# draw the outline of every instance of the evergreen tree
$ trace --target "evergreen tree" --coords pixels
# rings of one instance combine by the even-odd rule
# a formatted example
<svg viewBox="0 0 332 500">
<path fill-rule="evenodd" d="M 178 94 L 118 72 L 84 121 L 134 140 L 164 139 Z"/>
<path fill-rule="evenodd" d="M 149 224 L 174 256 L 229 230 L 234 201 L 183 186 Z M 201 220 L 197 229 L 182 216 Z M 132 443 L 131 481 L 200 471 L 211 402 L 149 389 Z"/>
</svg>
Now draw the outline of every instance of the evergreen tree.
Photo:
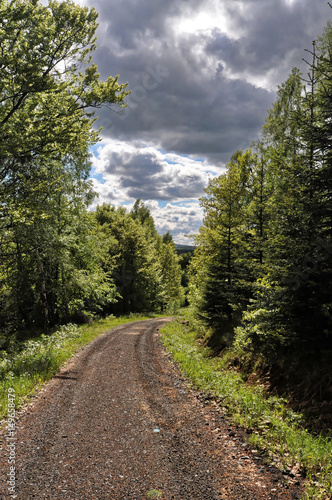
<svg viewBox="0 0 332 500">
<path fill-rule="evenodd" d="M 198 248 L 192 264 L 192 269 L 196 268 L 198 259 L 203 269 L 204 279 L 200 269 L 195 280 L 200 282 L 197 287 L 202 297 L 199 303 L 199 310 L 201 314 L 213 328 L 220 332 L 223 331 L 225 338 L 232 334 L 233 327 L 239 320 L 250 295 L 250 267 L 246 258 L 246 247 L 245 236 L 248 229 L 245 224 L 245 208 L 249 201 L 248 184 L 251 160 L 251 151 L 245 153 L 239 152 L 234 154 L 228 166 L 227 172 L 220 177 L 211 180 L 206 190 L 206 196 L 202 198 L 201 203 L 205 210 L 204 224 L 196 241 Z M 195 279 L 191 279 L 191 296 L 197 296 L 194 285 Z"/>
</svg>

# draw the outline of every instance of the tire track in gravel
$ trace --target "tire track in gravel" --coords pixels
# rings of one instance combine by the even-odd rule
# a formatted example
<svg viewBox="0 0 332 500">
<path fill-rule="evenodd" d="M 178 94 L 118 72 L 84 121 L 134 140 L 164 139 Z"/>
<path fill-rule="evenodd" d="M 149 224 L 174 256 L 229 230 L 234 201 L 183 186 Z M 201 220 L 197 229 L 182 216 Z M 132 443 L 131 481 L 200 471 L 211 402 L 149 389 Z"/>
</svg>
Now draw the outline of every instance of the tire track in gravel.
<svg viewBox="0 0 332 500">
<path fill-rule="evenodd" d="M 206 401 L 202 394 L 187 388 L 185 381 L 166 353 L 159 339 L 158 330 L 169 318 L 135 322 L 118 327 L 102 335 L 78 353 L 45 387 L 34 401 L 21 415 L 17 423 L 18 439 L 16 446 L 16 498 L 21 500 L 38 499 L 93 500 L 144 500 L 151 489 L 162 492 L 161 500 L 277 500 L 299 500 L 302 484 L 289 483 L 286 488 L 284 476 L 276 470 L 267 467 L 251 453 L 238 434 L 231 429 L 215 403 Z M 7 491 L 8 457 L 6 447 L 2 445 L 0 461 L 1 476 L 0 499 L 11 498 Z"/>
</svg>

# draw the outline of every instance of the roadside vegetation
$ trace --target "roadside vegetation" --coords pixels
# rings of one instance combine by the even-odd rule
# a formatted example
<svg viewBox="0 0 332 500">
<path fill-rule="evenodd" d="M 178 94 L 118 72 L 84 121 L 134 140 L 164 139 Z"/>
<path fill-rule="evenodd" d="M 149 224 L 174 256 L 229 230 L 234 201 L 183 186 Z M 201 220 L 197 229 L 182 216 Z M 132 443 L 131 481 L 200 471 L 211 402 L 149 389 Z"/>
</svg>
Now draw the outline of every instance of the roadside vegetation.
<svg viewBox="0 0 332 500">
<path fill-rule="evenodd" d="M 173 310 L 183 299 L 180 262 L 171 235 L 158 235 L 149 209 L 138 199 L 130 210 L 106 204 L 90 210 L 96 196 L 91 179 L 91 149 L 100 139 L 94 124 L 97 110 L 106 107 L 121 113 L 126 106 L 127 84 L 118 84 L 118 75 L 102 81 L 92 57 L 96 47 L 97 11 L 69 0 L 51 1 L 46 5 L 36 0 L 3 0 L 0 6 L 0 17 L 7 25 L 0 32 L 1 53 L 0 58 L 0 239 L 0 349 L 6 350 L 12 339 L 21 338 L 29 331 L 47 330 L 66 323 L 84 323 L 92 318 L 136 312 Z"/>
<path fill-rule="evenodd" d="M 332 497 L 332 435 L 311 432 L 307 429 L 305 416 L 293 410 L 286 398 L 270 393 L 263 383 L 249 384 L 246 374 L 235 368 L 232 362 L 236 357 L 236 353 L 229 351 L 223 356 L 213 356 L 210 348 L 205 346 L 203 340 L 206 335 L 206 327 L 194 319 L 190 311 L 186 311 L 174 322 L 168 323 L 162 330 L 162 340 L 174 360 L 193 386 L 216 399 L 227 417 L 234 425 L 244 428 L 249 436 L 248 440 L 252 447 L 260 451 L 267 460 L 278 467 L 295 472 L 301 471 L 307 478 L 306 489 L 304 499 L 326 500 Z"/>
<path fill-rule="evenodd" d="M 259 139 L 247 151 L 235 151 L 222 175 L 210 180 L 200 201 L 204 212 L 203 223 L 195 239 L 196 249 L 189 265 L 187 299 L 191 309 L 190 325 L 195 321 L 200 333 L 182 326 L 167 328 L 168 333 L 175 329 L 167 342 L 185 371 L 198 386 L 216 394 L 231 414 L 235 423 L 251 430 L 251 442 L 272 455 L 277 452 L 286 466 L 298 465 L 308 476 L 307 498 L 326 499 L 331 497 L 332 361 L 332 146 L 331 112 L 332 24 L 329 20 L 322 34 L 308 50 L 307 76 L 294 67 L 286 81 L 278 87 L 276 100 L 268 113 Z M 197 335 L 201 336 L 201 349 L 194 343 Z M 176 328 L 183 329 L 186 334 L 178 336 Z"/>
<path fill-rule="evenodd" d="M 26 403 L 39 391 L 43 384 L 52 378 L 63 364 L 79 350 L 97 337 L 117 326 L 138 320 L 143 320 L 158 316 L 156 315 L 131 314 L 127 316 L 117 317 L 112 316 L 80 326 L 73 324 L 68 324 L 59 328 L 51 334 L 42 334 L 28 340 L 19 342 L 12 342 L 7 351 L 0 351 L 0 421 L 7 417 L 8 407 L 8 389 L 14 389 L 16 399 L 15 403 L 17 410 Z"/>
<path fill-rule="evenodd" d="M 9 385 L 16 390 L 18 406 L 58 369 L 81 346 L 120 322 L 132 321 L 131 313 L 174 314 L 182 304 L 190 305 L 190 323 L 169 325 L 165 330 L 164 341 L 186 373 L 198 387 L 214 394 L 236 423 L 251 431 L 251 442 L 272 457 L 277 453 L 285 467 L 301 467 L 309 479 L 306 498 L 326 499 L 331 496 L 332 358 L 332 23 L 328 22 L 324 31 L 308 51 L 308 74 L 304 77 L 295 67 L 286 82 L 279 86 L 275 102 L 268 113 L 260 138 L 246 151 L 234 151 L 223 175 L 210 180 L 200 201 L 205 215 L 193 247 L 177 248 L 170 234 L 158 235 L 151 212 L 139 198 L 130 209 L 104 204 L 89 210 L 96 197 L 91 181 L 91 148 L 100 140 L 94 125 L 97 110 L 104 106 L 120 112 L 126 106 L 127 84 L 118 84 L 118 75 L 102 81 L 92 58 L 96 45 L 97 14 L 94 8 L 82 7 L 69 0 L 49 2 L 47 6 L 37 0 L 2 1 L 0 15 L 7 25 L 1 32 L 0 99 L 0 366 L 1 416 L 5 411 L 3 397 Z"/>
<path fill-rule="evenodd" d="M 294 67 L 287 80 L 278 87 L 276 99 L 268 113 L 259 139 L 248 150 L 234 152 L 223 175 L 210 180 L 201 201 L 205 218 L 196 238 L 196 248 L 189 270 L 189 301 L 196 317 L 201 319 L 211 332 L 209 346 L 217 351 L 228 348 L 237 351 L 238 364 L 264 365 L 276 385 L 291 391 L 302 383 L 298 374 L 305 377 L 304 384 L 313 386 L 307 393 L 303 392 L 299 404 L 309 408 L 315 400 L 317 407 L 316 419 L 331 417 L 332 411 L 332 181 L 332 69 L 332 24 L 329 20 L 322 34 L 307 51 L 307 76 Z"/>
</svg>

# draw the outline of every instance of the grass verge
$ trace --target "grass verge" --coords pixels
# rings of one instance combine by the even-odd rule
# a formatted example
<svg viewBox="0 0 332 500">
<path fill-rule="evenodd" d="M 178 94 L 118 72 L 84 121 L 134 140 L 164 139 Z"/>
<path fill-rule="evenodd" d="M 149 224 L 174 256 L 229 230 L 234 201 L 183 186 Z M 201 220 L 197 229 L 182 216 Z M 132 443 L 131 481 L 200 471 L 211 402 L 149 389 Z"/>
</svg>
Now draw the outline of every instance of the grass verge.
<svg viewBox="0 0 332 500">
<path fill-rule="evenodd" d="M 286 469 L 302 470 L 307 476 L 306 487 L 303 499 L 327 500 L 332 498 L 332 438 L 320 435 L 313 435 L 306 429 L 302 415 L 292 410 L 288 407 L 286 399 L 269 395 L 263 385 L 247 385 L 240 373 L 227 367 L 221 358 L 211 356 L 210 349 L 200 346 L 196 340 L 203 335 L 187 314 L 186 317 L 167 324 L 162 330 L 162 341 L 172 356 L 174 360 L 196 388 L 214 397 L 223 408 L 226 415 L 231 419 L 234 424 L 246 429 L 250 435 L 249 442 L 255 447 L 263 452 L 270 461 Z"/>
<path fill-rule="evenodd" d="M 80 348 L 84 346 L 103 333 L 117 326 L 137 320 L 142 320 L 159 316 L 155 315 L 134 315 L 117 318 L 113 316 L 85 325 L 79 326 L 71 324 L 60 327 L 57 331 L 49 335 L 42 334 L 34 339 L 19 343 L 10 353 L 0 350 L 0 421 L 6 417 L 8 412 L 8 401 L 9 389 L 15 396 L 15 408 L 19 409 L 30 398 L 34 396 L 45 382 L 52 378 L 63 364 Z"/>
</svg>

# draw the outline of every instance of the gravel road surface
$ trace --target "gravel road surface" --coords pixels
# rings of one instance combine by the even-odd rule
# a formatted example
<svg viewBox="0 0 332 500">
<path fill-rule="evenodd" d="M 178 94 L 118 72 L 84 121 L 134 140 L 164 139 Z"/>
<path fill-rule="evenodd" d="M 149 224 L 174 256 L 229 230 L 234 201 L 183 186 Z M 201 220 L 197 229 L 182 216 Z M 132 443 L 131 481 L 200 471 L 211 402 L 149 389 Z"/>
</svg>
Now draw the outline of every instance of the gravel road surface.
<svg viewBox="0 0 332 500">
<path fill-rule="evenodd" d="M 18 436 L 15 447 L 15 496 L 8 493 L 9 453 L 5 438 L 5 429 L 2 433 L 0 498 L 87 500 L 142 500 L 150 498 L 185 500 L 235 500 L 300 499 L 302 478 L 283 474 L 266 464 L 243 442 L 241 431 L 230 427 L 216 403 L 207 400 L 203 394 L 188 389 L 186 382 L 176 366 L 172 364 L 159 339 L 159 328 L 171 318 L 134 322 L 114 329 L 102 335 L 78 353 L 45 387 L 27 408 L 20 412 L 16 425 Z"/>
</svg>

